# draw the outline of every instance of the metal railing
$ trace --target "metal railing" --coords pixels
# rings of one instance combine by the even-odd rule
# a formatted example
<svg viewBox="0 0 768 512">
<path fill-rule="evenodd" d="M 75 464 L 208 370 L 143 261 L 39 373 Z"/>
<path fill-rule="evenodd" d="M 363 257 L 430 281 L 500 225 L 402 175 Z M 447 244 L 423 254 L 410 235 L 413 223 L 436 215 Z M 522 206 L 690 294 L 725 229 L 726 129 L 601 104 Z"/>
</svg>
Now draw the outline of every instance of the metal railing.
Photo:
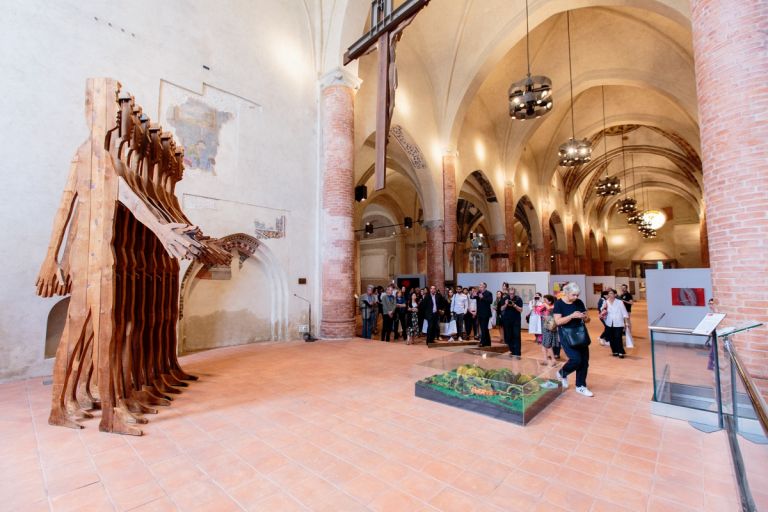
<svg viewBox="0 0 768 512">
<path fill-rule="evenodd" d="M 731 361 L 732 399 L 734 404 L 737 404 L 736 393 L 735 378 L 737 373 L 743 385 L 746 393 L 751 403 L 764 434 L 768 437 L 768 405 L 762 396 L 752 378 L 747 371 L 741 359 L 731 341 L 729 337 L 725 337 L 723 345 Z M 735 418 L 739 415 L 734 414 Z"/>
</svg>

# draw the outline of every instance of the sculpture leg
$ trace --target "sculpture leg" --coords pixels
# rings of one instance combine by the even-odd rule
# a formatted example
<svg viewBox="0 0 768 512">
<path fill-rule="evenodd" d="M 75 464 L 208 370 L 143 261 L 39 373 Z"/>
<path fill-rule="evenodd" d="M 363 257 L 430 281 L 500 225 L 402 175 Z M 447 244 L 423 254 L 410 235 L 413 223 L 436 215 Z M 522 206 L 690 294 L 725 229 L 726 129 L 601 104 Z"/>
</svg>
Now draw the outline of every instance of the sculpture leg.
<svg viewBox="0 0 768 512">
<path fill-rule="evenodd" d="M 53 372 L 52 404 L 48 422 L 52 425 L 63 426 L 70 428 L 84 428 L 74 421 L 74 416 L 68 411 L 66 404 L 68 387 L 72 385 L 73 373 L 74 354 L 84 342 L 86 334 L 86 326 L 90 320 L 90 315 L 79 315 L 72 311 L 73 305 L 77 307 L 78 303 L 73 296 L 63 332 L 57 351 Z"/>
</svg>

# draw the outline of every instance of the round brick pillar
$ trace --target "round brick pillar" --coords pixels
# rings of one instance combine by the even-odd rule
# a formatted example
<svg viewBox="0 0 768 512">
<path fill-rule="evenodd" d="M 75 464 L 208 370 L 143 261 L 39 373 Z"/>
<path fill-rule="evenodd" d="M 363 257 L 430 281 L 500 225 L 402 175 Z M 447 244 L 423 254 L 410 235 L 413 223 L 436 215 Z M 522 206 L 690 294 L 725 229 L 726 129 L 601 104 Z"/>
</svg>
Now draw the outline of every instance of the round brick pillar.
<svg viewBox="0 0 768 512">
<path fill-rule="evenodd" d="M 458 232 L 456 210 L 457 212 L 456 169 L 456 155 L 445 155 L 443 158 L 443 180 L 444 222 L 445 264 L 444 280 L 454 282 L 456 277 L 455 264 L 455 251 L 457 240 Z"/>
<path fill-rule="evenodd" d="M 443 251 L 444 233 L 443 222 L 440 220 L 425 221 L 423 225 L 426 232 L 426 250 L 427 272 L 427 287 L 434 285 L 439 289 L 442 290 L 444 286 L 445 274 L 443 264 Z"/>
<path fill-rule="evenodd" d="M 505 235 L 501 235 L 491 235 L 491 239 L 490 272 L 508 272 L 508 256 Z"/>
<path fill-rule="evenodd" d="M 324 78 L 321 94 L 322 149 L 323 163 L 321 219 L 322 236 L 321 240 L 322 282 L 321 294 L 322 306 L 320 336 L 326 338 L 354 337 L 355 317 L 354 247 L 355 243 L 353 225 L 354 199 L 353 184 L 354 164 L 354 93 L 359 81 L 342 70 L 335 70 Z"/>
<path fill-rule="evenodd" d="M 747 320 L 768 321 L 768 221 L 768 145 L 768 86 L 768 3 L 763 0 L 691 0 L 693 42 L 703 166 L 704 193 L 710 268 L 712 273 L 713 291 L 722 312 L 727 314 L 726 322 L 731 325 Z M 756 332 L 735 335 L 734 342 L 754 376 L 768 378 L 768 345 L 765 326 Z M 738 98 L 742 102 L 735 106 L 732 101 Z"/>
</svg>

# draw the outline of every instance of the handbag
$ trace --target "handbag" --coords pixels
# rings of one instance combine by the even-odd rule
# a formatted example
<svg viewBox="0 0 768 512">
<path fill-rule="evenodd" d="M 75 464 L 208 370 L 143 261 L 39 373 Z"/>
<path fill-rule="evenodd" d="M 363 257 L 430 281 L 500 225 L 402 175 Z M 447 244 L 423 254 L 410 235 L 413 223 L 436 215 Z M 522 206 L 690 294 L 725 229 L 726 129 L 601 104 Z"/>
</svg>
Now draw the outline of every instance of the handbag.
<svg viewBox="0 0 768 512">
<path fill-rule="evenodd" d="M 557 330 L 557 325 L 555 320 L 553 316 L 549 314 L 544 322 L 544 328 L 551 332 L 553 332 Z"/>
<path fill-rule="evenodd" d="M 531 322 L 530 321 L 531 313 L 529 312 L 525 317 L 526 324 L 527 323 Z"/>
<path fill-rule="evenodd" d="M 559 337 L 562 343 L 564 343 L 573 347 L 588 346 L 591 342 L 583 321 L 575 327 L 560 327 L 559 332 Z"/>
</svg>

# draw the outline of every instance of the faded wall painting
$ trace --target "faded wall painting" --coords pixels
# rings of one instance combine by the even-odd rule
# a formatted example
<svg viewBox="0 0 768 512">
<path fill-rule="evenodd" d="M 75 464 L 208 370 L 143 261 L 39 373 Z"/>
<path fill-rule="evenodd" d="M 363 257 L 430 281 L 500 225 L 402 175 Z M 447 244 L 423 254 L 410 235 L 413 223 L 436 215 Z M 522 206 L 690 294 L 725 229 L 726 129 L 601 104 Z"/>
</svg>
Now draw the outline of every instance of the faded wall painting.
<svg viewBox="0 0 768 512">
<path fill-rule="evenodd" d="M 185 167 L 215 172 L 216 158 L 220 143 L 220 137 L 222 126 L 234 117 L 233 113 L 217 109 L 194 97 L 190 97 L 182 104 L 169 107 L 166 113 L 167 122 L 173 127 L 178 139 L 185 149 L 184 161 Z"/>
</svg>

